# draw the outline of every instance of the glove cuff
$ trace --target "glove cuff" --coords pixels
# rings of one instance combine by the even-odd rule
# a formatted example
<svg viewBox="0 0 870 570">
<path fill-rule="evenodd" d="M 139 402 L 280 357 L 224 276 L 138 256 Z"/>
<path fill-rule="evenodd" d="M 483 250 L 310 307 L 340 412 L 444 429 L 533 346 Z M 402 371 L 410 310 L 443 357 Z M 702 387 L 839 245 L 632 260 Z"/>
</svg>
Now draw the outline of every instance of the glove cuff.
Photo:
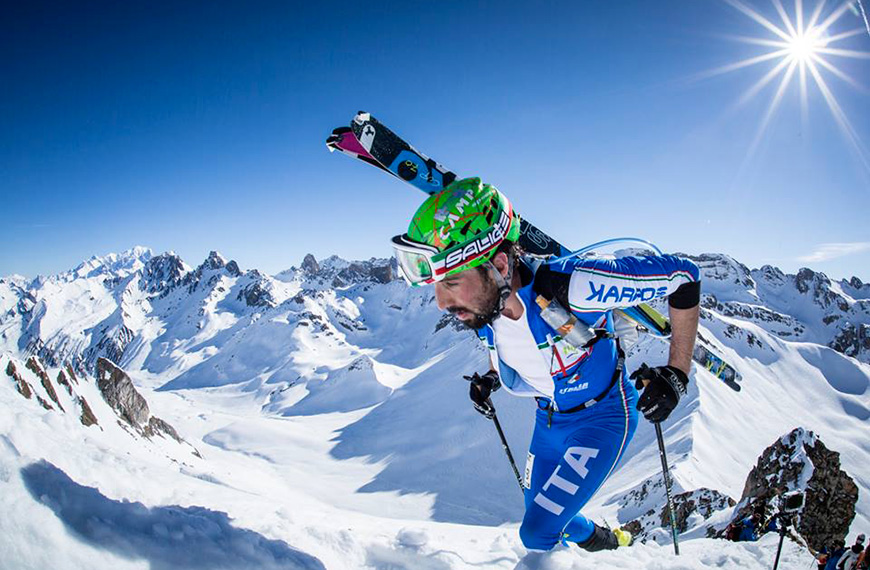
<svg viewBox="0 0 870 570">
<path fill-rule="evenodd" d="M 490 389 L 491 393 L 496 392 L 501 386 L 500 379 L 498 373 L 494 370 L 489 370 L 480 378 L 486 380 L 490 385 Z"/>
<path fill-rule="evenodd" d="M 681 395 L 685 395 L 687 391 L 687 387 L 689 382 L 688 376 L 680 369 L 670 365 L 662 367 L 662 368 L 670 373 L 663 375 L 668 382 L 677 393 Z"/>
</svg>

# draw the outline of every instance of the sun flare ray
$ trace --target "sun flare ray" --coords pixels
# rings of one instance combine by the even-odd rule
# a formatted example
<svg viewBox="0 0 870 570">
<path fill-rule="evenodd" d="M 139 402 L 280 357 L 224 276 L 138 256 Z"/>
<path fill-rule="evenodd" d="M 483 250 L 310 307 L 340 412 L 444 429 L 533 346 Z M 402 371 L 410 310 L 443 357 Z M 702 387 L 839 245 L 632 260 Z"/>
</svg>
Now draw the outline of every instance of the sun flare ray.
<svg viewBox="0 0 870 570">
<path fill-rule="evenodd" d="M 784 48 L 777 51 L 739 61 L 734 63 L 723 66 L 698 74 L 697 79 L 704 79 L 720 75 L 746 67 L 774 59 L 781 58 L 789 53 L 789 48 Z"/>
<path fill-rule="evenodd" d="M 790 36 L 793 37 L 802 35 L 797 31 L 787 15 L 783 6 L 780 0 L 771 0 L 780 16 L 787 29 Z"/>
<path fill-rule="evenodd" d="M 786 41 L 790 41 L 790 37 L 784 32 L 765 18 L 738 0 L 723 0 L 726 2 L 777 35 Z"/>
<path fill-rule="evenodd" d="M 835 35 L 827 38 L 827 44 L 831 44 L 857 35 L 861 35 L 865 33 L 864 29 L 859 27 L 852 30 Z"/>
<path fill-rule="evenodd" d="M 826 69 L 832 74 L 849 84 L 860 91 L 870 94 L 870 90 L 865 86 L 859 83 L 854 79 L 829 62 L 822 58 L 814 55 L 813 62 L 820 65 Z"/>
<path fill-rule="evenodd" d="M 775 67 L 770 70 L 739 98 L 736 106 L 741 106 L 747 103 L 775 78 L 783 69 L 792 62 L 788 58 L 783 58 Z"/>
<path fill-rule="evenodd" d="M 847 139 L 851 144 L 854 152 L 865 167 L 870 171 L 870 161 L 867 157 L 867 153 L 859 137 L 827 84 L 815 66 L 813 62 L 809 62 L 809 67 L 810 71 L 826 102 L 836 122 Z"/>
<path fill-rule="evenodd" d="M 813 13 L 807 25 L 807 29 L 813 29 L 816 25 L 817 20 L 820 16 L 826 2 L 826 0 L 819 0 Z"/>
<path fill-rule="evenodd" d="M 790 82 L 798 63 L 795 61 L 791 61 L 787 70 L 782 79 L 775 95 L 756 133 L 756 135 L 747 152 L 747 157 L 751 158 L 754 154 L 761 142 L 769 124 L 780 104 L 783 98 L 784 93 Z"/>
<path fill-rule="evenodd" d="M 854 50 L 848 50 L 833 48 L 822 47 L 815 50 L 817 52 L 823 54 L 840 56 L 861 59 L 870 59 L 870 52 Z"/>
<path fill-rule="evenodd" d="M 837 9 L 828 16 L 828 18 L 816 27 L 819 31 L 819 33 L 823 33 L 833 24 L 849 10 L 852 1 L 850 0 L 842 3 Z"/>
</svg>

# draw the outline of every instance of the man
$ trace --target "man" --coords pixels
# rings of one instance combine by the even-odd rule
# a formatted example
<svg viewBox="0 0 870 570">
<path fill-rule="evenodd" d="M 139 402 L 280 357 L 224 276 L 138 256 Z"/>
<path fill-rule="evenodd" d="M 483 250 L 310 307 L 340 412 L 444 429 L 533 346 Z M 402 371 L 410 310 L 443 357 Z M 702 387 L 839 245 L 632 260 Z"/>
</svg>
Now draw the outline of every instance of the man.
<svg viewBox="0 0 870 570">
<path fill-rule="evenodd" d="M 854 570 L 858 567 L 858 563 L 864 550 L 863 544 L 865 540 L 865 534 L 860 534 L 851 548 L 844 553 L 837 564 L 836 568 L 839 570 Z"/>
<path fill-rule="evenodd" d="M 671 256 L 604 259 L 573 259 L 553 265 L 522 258 L 517 246 L 520 222 L 509 202 L 497 189 L 474 178 L 456 181 L 440 193 L 430 196 L 415 213 L 407 233 L 393 238 L 393 246 L 404 278 L 413 285 L 434 284 L 437 304 L 477 331 L 491 352 L 491 371 L 471 377 L 470 395 L 476 409 L 491 419 L 490 394 L 502 385 L 512 394 L 538 398 L 535 427 L 526 466 L 525 495 L 526 510 L 519 534 L 528 550 L 548 551 L 561 541 L 571 541 L 590 551 L 615 548 L 632 540 L 627 532 L 602 528 L 578 513 L 613 471 L 637 427 L 637 409 L 654 423 L 666 419 L 686 389 L 699 313 L 700 286 L 698 268 L 689 261 Z M 624 376 L 624 355 L 615 336 L 612 309 L 631 306 L 668 295 L 673 332 L 668 365 L 651 368 L 644 365 L 630 377 L 646 385 L 642 398 Z"/>
</svg>

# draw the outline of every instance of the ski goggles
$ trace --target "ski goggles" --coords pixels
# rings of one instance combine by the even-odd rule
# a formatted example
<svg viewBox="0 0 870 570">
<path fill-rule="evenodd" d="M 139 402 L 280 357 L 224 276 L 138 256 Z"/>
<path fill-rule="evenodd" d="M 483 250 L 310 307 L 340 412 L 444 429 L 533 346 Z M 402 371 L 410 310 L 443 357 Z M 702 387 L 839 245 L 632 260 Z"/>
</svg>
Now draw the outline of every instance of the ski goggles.
<svg viewBox="0 0 870 570">
<path fill-rule="evenodd" d="M 443 280 L 447 275 L 481 264 L 473 262 L 481 258 L 489 259 L 491 253 L 505 238 L 510 227 L 511 214 L 503 211 L 498 222 L 490 230 L 467 241 L 442 251 L 433 246 L 420 243 L 410 239 L 407 234 L 396 236 L 391 240 L 400 271 L 408 284 L 414 286 L 434 283 Z"/>
<path fill-rule="evenodd" d="M 435 269 L 443 266 L 443 260 L 440 264 L 436 257 L 443 257 L 437 248 L 413 241 L 408 238 L 406 233 L 392 238 L 392 245 L 400 272 L 407 283 L 412 286 L 417 286 L 433 283 L 442 279 L 446 276 L 446 272 L 439 272 Z"/>
</svg>

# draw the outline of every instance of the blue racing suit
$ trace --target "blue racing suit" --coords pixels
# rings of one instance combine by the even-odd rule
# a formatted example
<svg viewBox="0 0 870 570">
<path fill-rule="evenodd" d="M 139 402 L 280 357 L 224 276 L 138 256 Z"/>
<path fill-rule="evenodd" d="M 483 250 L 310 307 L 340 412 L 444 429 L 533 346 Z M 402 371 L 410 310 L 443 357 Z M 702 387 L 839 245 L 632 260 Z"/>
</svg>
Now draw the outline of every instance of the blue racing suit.
<svg viewBox="0 0 870 570">
<path fill-rule="evenodd" d="M 554 297 L 566 299 L 572 313 L 581 323 L 613 333 L 613 309 L 625 308 L 667 296 L 672 306 L 687 308 L 697 305 L 700 293 L 698 269 L 691 261 L 670 255 L 649 257 L 627 257 L 615 259 L 573 259 L 557 264 L 542 264 L 528 269 L 517 294 L 525 308 L 524 316 L 553 382 L 552 393 L 544 394 L 527 382 L 499 356 L 493 328 L 488 324 L 477 331 L 489 350 L 492 362 L 506 391 L 519 396 L 536 397 L 538 402 L 534 431 L 525 468 L 525 513 L 520 530 L 521 541 L 530 550 L 550 550 L 562 539 L 583 542 L 593 534 L 594 524 L 579 512 L 614 470 L 636 429 L 638 416 L 635 406 L 639 394 L 626 378 L 617 341 L 605 336 L 587 348 L 572 346 L 541 318 L 541 308 L 534 300 L 543 289 L 560 290 Z"/>
</svg>

